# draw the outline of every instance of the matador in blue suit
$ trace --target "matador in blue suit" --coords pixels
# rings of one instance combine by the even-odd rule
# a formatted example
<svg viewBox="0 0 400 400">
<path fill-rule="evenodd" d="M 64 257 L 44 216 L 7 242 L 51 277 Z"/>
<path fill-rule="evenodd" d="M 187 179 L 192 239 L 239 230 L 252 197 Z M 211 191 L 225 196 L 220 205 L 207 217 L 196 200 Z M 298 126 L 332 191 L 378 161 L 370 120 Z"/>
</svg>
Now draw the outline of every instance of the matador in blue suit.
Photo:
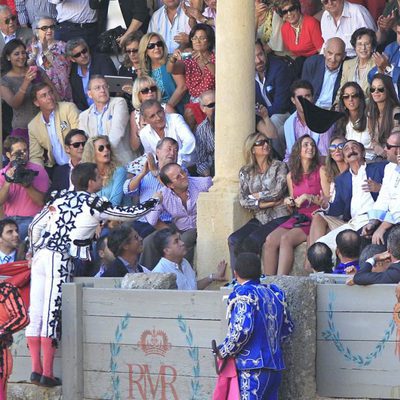
<svg viewBox="0 0 400 400">
<path fill-rule="evenodd" d="M 243 253 L 238 256 L 234 272 L 238 283 L 229 297 L 228 303 L 229 329 L 228 333 L 222 344 L 218 348 L 220 358 L 234 357 L 238 372 L 241 400 L 277 400 L 279 387 L 282 376 L 282 372 L 285 368 L 281 346 L 281 341 L 293 331 L 293 324 L 288 313 L 284 292 L 273 284 L 265 285 L 260 283 L 261 267 L 261 262 L 257 254 Z"/>
</svg>

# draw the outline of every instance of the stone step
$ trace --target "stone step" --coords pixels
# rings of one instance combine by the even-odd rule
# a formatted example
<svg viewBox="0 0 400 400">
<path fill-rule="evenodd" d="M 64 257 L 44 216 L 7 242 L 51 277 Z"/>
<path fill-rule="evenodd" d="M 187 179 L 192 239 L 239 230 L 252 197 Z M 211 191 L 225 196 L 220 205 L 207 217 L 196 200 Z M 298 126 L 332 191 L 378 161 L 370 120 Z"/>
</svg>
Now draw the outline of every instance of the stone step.
<svg viewBox="0 0 400 400">
<path fill-rule="evenodd" d="M 7 389 L 8 400 L 62 400 L 62 387 L 60 386 L 53 388 L 45 388 L 28 383 L 23 382 L 21 383 L 9 383 Z"/>
</svg>

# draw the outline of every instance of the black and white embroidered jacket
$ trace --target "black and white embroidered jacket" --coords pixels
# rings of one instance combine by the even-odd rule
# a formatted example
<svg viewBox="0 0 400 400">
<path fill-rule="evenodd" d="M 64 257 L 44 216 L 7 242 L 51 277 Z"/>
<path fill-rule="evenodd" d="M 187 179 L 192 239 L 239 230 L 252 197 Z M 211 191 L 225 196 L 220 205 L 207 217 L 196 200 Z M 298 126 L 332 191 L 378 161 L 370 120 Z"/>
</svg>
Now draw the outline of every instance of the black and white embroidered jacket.
<svg viewBox="0 0 400 400">
<path fill-rule="evenodd" d="M 152 198 L 145 202 L 132 207 L 114 207 L 107 199 L 85 192 L 64 191 L 52 193 L 51 199 L 40 213 L 35 216 L 30 226 L 30 239 L 32 254 L 44 247 L 57 252 L 66 253 L 73 257 L 84 259 L 90 259 L 90 245 L 99 222 L 103 220 L 115 220 L 126 221 L 138 219 L 148 212 L 159 203 L 159 199 Z"/>
</svg>

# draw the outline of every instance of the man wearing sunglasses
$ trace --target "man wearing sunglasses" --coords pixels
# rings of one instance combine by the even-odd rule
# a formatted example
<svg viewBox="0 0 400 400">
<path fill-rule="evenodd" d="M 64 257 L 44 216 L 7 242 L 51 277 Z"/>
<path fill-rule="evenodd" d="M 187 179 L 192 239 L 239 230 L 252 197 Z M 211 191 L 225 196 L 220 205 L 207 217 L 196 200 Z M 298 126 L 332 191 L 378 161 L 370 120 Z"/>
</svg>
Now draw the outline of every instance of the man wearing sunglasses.
<svg viewBox="0 0 400 400">
<path fill-rule="evenodd" d="M 356 231 L 360 230 L 364 225 L 368 223 L 368 213 L 374 206 L 375 201 L 377 200 L 383 179 L 386 162 L 379 162 L 366 164 L 365 159 L 365 149 L 362 144 L 354 140 L 343 141 L 342 151 L 344 160 L 350 168 L 335 179 L 335 195 L 334 199 L 331 203 L 325 202 L 322 206 L 328 216 L 338 217 L 342 216 L 342 223 L 339 218 L 335 221 L 337 227 L 324 236 L 317 240 L 326 244 L 334 251 L 336 250 L 336 237 L 339 232 L 349 229 Z M 311 231 L 315 231 L 315 224 L 320 219 L 313 219 L 311 227 Z M 330 152 L 339 151 L 339 148 L 331 147 Z"/>
<path fill-rule="evenodd" d="M 64 138 L 64 148 L 69 158 L 69 162 L 63 165 L 56 166 L 54 170 L 52 182 L 49 192 L 65 190 L 73 190 L 73 186 L 71 180 L 71 174 L 73 170 L 81 161 L 84 147 L 88 138 L 85 132 L 79 129 L 71 129 Z"/>
<path fill-rule="evenodd" d="M 92 75 L 88 85 L 88 96 L 94 103 L 79 115 L 79 127 L 87 133 L 89 137 L 100 135 L 107 135 L 118 160 L 123 166 L 139 155 L 135 155 L 131 149 L 130 142 L 130 136 L 129 113 L 127 104 L 124 98 L 120 97 L 110 97 L 108 85 L 106 79 L 101 75 Z"/>
<path fill-rule="evenodd" d="M 30 161 L 45 166 L 51 178 L 55 165 L 63 165 L 70 162 L 64 148 L 64 138 L 71 129 L 78 128 L 79 120 L 79 112 L 74 103 L 66 102 L 57 102 L 52 88 L 46 83 L 38 83 L 33 86 L 31 93 L 34 105 L 39 108 L 39 112 L 28 125 Z"/>
<path fill-rule="evenodd" d="M 114 76 L 118 75 L 116 68 L 110 57 L 104 54 L 96 53 L 91 53 L 88 45 L 85 40 L 79 38 L 77 39 L 68 40 L 66 47 L 66 53 L 72 63 L 71 67 L 70 80 L 72 91 L 73 100 L 79 110 L 83 111 L 89 108 L 89 106 L 93 104 L 93 100 L 88 96 L 88 90 L 90 77 L 94 75 L 110 75 Z"/>
<path fill-rule="evenodd" d="M 27 46 L 32 39 L 33 35 L 32 30 L 28 28 L 24 27 L 18 27 L 17 15 L 13 15 L 11 10 L 8 6 L 0 5 L 0 51 L 1 53 L 6 43 L 13 39 L 21 39 Z"/>
<path fill-rule="evenodd" d="M 367 239 L 371 239 L 373 244 L 385 244 L 390 231 L 395 225 L 400 223 L 400 131 L 396 127 L 386 141 L 386 153 L 389 163 L 385 168 L 381 191 L 376 202 L 373 207 L 368 213 L 369 221 L 367 225 L 363 228 L 362 233 Z"/>
<path fill-rule="evenodd" d="M 321 30 L 325 45 L 329 39 L 335 37 L 339 37 L 343 39 L 345 43 L 345 51 L 348 57 L 352 57 L 356 56 L 355 50 L 351 44 L 350 41 L 353 32 L 360 28 L 365 27 L 371 29 L 376 32 L 377 28 L 376 24 L 369 11 L 363 6 L 358 4 L 354 4 L 344 0 L 321 0 L 325 10 L 322 15 L 321 22 Z"/>
</svg>

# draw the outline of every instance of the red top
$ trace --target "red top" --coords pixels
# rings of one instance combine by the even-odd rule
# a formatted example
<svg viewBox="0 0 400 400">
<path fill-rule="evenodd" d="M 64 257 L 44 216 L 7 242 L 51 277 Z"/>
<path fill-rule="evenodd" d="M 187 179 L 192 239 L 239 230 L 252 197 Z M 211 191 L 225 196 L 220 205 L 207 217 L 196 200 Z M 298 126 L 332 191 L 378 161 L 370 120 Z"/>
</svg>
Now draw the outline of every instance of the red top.
<svg viewBox="0 0 400 400">
<path fill-rule="evenodd" d="M 215 77 L 211 73 L 207 67 L 207 66 L 202 70 L 196 61 L 190 58 L 183 61 L 185 66 L 185 75 L 186 85 L 188 89 L 190 96 L 198 98 L 202 92 L 209 90 L 215 90 Z M 215 64 L 215 54 L 211 52 L 210 61 L 213 64 Z"/>
<path fill-rule="evenodd" d="M 281 26 L 281 32 L 284 45 L 295 57 L 302 56 L 308 57 L 319 52 L 324 42 L 322 36 L 319 21 L 312 16 L 304 15 L 299 37 L 298 45 L 295 42 L 296 36 L 295 31 L 287 21 Z"/>
</svg>

